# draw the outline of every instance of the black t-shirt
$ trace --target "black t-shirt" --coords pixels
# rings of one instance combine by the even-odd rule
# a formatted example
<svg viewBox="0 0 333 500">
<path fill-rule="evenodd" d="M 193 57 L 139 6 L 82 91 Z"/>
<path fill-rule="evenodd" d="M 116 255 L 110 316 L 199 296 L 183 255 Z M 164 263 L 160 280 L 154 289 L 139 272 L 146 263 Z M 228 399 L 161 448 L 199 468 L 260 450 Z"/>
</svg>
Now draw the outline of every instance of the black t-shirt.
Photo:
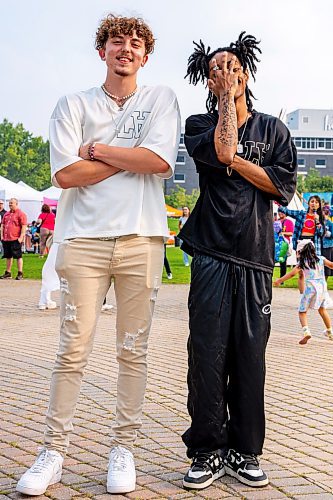
<svg viewBox="0 0 333 500">
<path fill-rule="evenodd" d="M 185 133 L 185 143 L 189 153 L 193 158 L 199 174 L 200 195 L 195 207 L 179 236 L 183 241 L 184 250 L 193 255 L 195 251 L 264 271 L 272 272 L 274 265 L 274 248 L 272 203 L 273 199 L 286 206 L 291 200 L 296 188 L 297 162 L 296 150 L 287 127 L 278 119 L 272 116 L 253 111 L 248 120 L 242 141 L 243 153 L 238 155 L 245 159 L 263 167 L 280 194 L 280 197 L 261 191 L 234 171 L 228 177 L 226 166 L 217 159 L 214 143 L 214 133 L 218 120 L 218 112 L 191 116 L 186 120 Z M 245 126 L 239 128 L 239 137 L 241 137 Z"/>
</svg>

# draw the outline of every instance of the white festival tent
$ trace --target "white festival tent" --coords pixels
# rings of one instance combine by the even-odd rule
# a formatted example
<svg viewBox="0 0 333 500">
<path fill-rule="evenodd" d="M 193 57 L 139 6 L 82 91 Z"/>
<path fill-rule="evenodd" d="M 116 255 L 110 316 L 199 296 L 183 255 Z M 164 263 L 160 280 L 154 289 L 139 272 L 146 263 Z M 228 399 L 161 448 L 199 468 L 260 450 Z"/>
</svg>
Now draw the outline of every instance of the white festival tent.
<svg viewBox="0 0 333 500">
<path fill-rule="evenodd" d="M 22 186 L 28 190 L 30 190 L 31 194 L 36 194 L 36 193 L 40 194 L 40 192 L 24 182 L 24 181 L 21 180 L 17 182 L 17 185 Z"/>
<path fill-rule="evenodd" d="M 47 198 L 53 200 L 59 200 L 62 190 L 62 189 L 52 186 L 42 191 L 38 191 L 33 188 L 27 184 L 23 181 L 19 181 L 17 184 L 25 187 L 35 193 L 37 193 L 43 195 L 43 198 Z"/>
<path fill-rule="evenodd" d="M 291 201 L 288 206 L 289 209 L 294 210 L 303 210 L 305 209 L 300 195 L 296 192 L 293 197 Z M 273 205 L 273 212 L 277 212 L 278 211 L 278 207 L 277 203 L 274 202 Z"/>
<path fill-rule="evenodd" d="M 0 199 L 3 199 L 5 202 L 5 209 L 9 209 L 8 204 L 9 199 L 14 198 L 18 199 L 19 203 L 19 207 L 27 214 L 28 223 L 36 219 L 40 212 L 41 206 L 43 202 L 43 194 L 34 189 L 29 186 L 27 187 L 13 182 L 9 180 L 4 177 L 0 176 Z"/>
<path fill-rule="evenodd" d="M 46 198 L 48 198 L 54 200 L 59 200 L 62 191 L 63 190 L 59 188 L 54 186 L 52 186 L 40 192 Z"/>
</svg>

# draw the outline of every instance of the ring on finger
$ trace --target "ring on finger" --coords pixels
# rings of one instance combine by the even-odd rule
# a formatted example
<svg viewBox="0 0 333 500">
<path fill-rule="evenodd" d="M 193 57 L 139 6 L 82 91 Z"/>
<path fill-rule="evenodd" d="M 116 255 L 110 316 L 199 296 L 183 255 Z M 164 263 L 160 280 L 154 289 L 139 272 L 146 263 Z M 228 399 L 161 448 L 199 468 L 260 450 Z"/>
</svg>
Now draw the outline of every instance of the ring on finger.
<svg viewBox="0 0 333 500">
<path fill-rule="evenodd" d="M 215 71 L 217 71 L 219 68 L 219 66 L 215 65 L 212 69 Z"/>
</svg>

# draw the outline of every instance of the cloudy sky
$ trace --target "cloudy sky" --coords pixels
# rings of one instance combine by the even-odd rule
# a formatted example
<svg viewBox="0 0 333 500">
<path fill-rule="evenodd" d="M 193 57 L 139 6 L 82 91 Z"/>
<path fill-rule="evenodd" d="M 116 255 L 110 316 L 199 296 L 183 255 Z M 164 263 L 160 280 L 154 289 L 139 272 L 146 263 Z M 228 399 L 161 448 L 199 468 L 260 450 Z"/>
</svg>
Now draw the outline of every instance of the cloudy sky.
<svg viewBox="0 0 333 500">
<path fill-rule="evenodd" d="M 231 43 L 244 30 L 260 39 L 263 53 L 258 68 L 257 81 L 249 83 L 257 99 L 255 109 L 279 116 L 281 108 L 290 111 L 299 108 L 333 108 L 333 69 L 332 58 L 333 36 L 332 22 L 333 14 L 333 0 L 170 0 L 161 2 L 157 0 L 59 0 L 55 2 L 42 0 L 15 0 L 11 2 L 1 1 L 0 61 L 0 121 L 7 117 L 13 123 L 21 122 L 33 134 L 47 136 L 49 117 L 59 97 L 65 94 L 99 85 L 104 82 L 105 68 L 94 48 L 94 34 L 100 19 L 110 11 L 117 14 L 138 15 L 144 18 L 151 26 L 157 39 L 156 50 L 141 73 L 138 83 L 147 85 L 162 83 L 172 87 L 178 95 L 183 120 L 190 114 L 204 111 L 206 91 L 202 85 L 190 86 L 183 78 L 186 71 L 187 58 L 192 51 L 192 41 L 201 39 L 213 48 Z"/>
</svg>

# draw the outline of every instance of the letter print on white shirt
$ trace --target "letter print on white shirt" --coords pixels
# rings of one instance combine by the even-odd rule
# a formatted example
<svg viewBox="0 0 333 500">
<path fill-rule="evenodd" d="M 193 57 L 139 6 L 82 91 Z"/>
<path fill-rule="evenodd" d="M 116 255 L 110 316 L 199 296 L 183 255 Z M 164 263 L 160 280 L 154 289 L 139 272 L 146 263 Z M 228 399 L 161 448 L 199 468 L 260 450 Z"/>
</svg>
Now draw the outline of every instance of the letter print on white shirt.
<svg viewBox="0 0 333 500">
<path fill-rule="evenodd" d="M 128 139 L 139 138 L 142 128 L 148 117 L 150 113 L 149 111 L 133 111 L 129 118 L 125 122 L 122 126 L 121 130 L 117 134 L 117 138 Z"/>
</svg>

